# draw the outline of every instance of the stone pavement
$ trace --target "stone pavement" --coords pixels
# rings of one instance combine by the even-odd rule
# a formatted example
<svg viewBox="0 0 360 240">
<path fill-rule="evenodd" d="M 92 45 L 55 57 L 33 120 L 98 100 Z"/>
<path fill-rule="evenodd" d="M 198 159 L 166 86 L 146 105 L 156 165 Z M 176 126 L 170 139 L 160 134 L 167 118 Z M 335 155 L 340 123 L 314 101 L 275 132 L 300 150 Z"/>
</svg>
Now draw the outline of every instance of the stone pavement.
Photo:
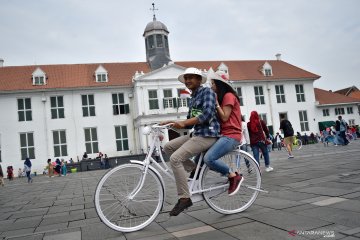
<svg viewBox="0 0 360 240">
<path fill-rule="evenodd" d="M 285 151 L 271 152 L 271 161 L 274 171 L 262 174 L 262 185 L 269 193 L 261 193 L 254 204 L 245 212 L 233 215 L 222 215 L 209 208 L 205 202 L 195 203 L 190 209 L 176 217 L 169 217 L 168 212 L 176 202 L 174 183 L 167 183 L 166 206 L 164 212 L 159 215 L 154 223 L 141 231 L 125 234 L 111 230 L 101 223 L 94 208 L 93 197 L 97 182 L 105 171 L 94 171 L 70 174 L 65 177 L 50 178 L 43 176 L 35 177 L 33 184 L 27 184 L 25 179 L 17 179 L 11 182 L 6 181 L 6 186 L 0 189 L 0 239 L 18 240 L 23 239 L 67 240 L 138 239 L 246 239 L 320 239 L 325 236 L 331 239 L 360 239 L 360 139 L 348 146 L 328 147 L 318 144 L 305 146 L 299 151 L 294 151 L 295 158 L 288 160 Z"/>
</svg>

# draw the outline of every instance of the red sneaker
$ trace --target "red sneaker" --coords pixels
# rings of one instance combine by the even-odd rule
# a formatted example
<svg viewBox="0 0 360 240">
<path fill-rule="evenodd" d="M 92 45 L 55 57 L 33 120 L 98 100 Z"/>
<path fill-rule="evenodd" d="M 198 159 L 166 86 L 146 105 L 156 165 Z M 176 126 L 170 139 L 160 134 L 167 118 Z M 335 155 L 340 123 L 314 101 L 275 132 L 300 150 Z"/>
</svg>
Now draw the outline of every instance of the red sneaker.
<svg viewBox="0 0 360 240">
<path fill-rule="evenodd" d="M 243 182 L 244 178 L 240 175 L 237 173 L 236 172 L 236 176 L 231 178 L 229 178 L 229 184 L 230 182 L 228 192 L 229 196 L 232 196 L 236 194 L 239 190 L 242 182 Z"/>
</svg>

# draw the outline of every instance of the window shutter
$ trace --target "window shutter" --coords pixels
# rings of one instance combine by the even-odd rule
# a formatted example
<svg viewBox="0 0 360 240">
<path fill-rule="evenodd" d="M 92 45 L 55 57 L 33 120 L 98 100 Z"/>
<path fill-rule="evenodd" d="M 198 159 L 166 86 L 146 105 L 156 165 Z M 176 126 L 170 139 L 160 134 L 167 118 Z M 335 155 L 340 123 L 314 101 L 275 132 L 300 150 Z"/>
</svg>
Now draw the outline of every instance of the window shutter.
<svg viewBox="0 0 360 240">
<path fill-rule="evenodd" d="M 129 104 L 125 104 L 125 114 L 126 114 L 130 113 Z"/>
<path fill-rule="evenodd" d="M 187 105 L 190 109 L 190 98 L 188 98 L 186 99 L 187 103 Z"/>
<path fill-rule="evenodd" d="M 173 108 L 177 108 L 178 104 L 177 103 L 177 98 L 173 98 L 172 101 L 173 99 Z"/>
<path fill-rule="evenodd" d="M 165 110 L 165 99 L 163 97 L 163 107 Z"/>
</svg>

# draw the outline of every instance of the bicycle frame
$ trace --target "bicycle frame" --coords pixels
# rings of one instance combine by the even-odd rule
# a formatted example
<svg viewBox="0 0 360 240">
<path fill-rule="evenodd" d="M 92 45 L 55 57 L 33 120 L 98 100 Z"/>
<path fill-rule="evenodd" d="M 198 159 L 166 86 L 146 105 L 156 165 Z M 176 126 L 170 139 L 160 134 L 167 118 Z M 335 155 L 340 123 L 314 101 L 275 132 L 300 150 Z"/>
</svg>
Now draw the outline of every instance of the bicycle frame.
<svg viewBox="0 0 360 240">
<path fill-rule="evenodd" d="M 160 126 L 156 124 L 151 127 L 151 131 L 152 139 L 149 150 L 144 161 L 140 161 L 132 160 L 129 162 L 143 165 L 144 169 L 141 178 L 137 187 L 133 191 L 130 195 L 130 199 L 133 199 L 143 186 L 145 181 L 145 177 L 149 168 L 155 172 L 159 177 L 162 183 L 164 183 L 163 179 L 160 173 L 161 172 L 163 173 L 175 182 L 175 179 L 165 161 L 162 155 L 162 151 L 159 151 L 159 156 L 162 164 L 159 164 L 152 156 L 152 155 L 156 148 L 160 150 L 160 141 L 161 129 L 168 128 L 169 125 Z M 226 183 L 212 187 L 207 188 L 203 189 L 199 180 L 196 180 L 196 177 L 194 177 L 189 183 L 189 189 L 192 200 L 195 202 L 203 200 L 203 197 L 201 193 L 208 192 L 212 192 L 216 195 L 228 189 L 228 184 Z M 201 168 L 202 160 L 203 162 L 204 153 L 201 153 L 196 167 L 194 176 L 198 176 L 198 179 L 202 179 L 202 176 L 205 168 Z M 262 192 L 268 192 L 262 189 L 257 189 L 253 187 L 245 185 L 245 187 Z M 240 164 L 239 156 L 235 163 L 238 168 Z M 243 152 L 242 150 L 238 150 L 246 154 L 250 156 L 247 152 Z M 155 167 L 151 166 L 152 163 Z M 219 191 L 213 191 L 217 189 Z"/>
</svg>

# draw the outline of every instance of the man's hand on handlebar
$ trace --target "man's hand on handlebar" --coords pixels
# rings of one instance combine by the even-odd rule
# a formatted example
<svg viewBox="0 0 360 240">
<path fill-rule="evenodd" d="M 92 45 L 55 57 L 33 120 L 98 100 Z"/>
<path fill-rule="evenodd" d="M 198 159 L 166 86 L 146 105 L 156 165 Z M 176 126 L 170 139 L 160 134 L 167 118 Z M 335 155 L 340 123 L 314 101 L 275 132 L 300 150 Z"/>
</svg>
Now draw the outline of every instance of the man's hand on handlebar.
<svg viewBox="0 0 360 240">
<path fill-rule="evenodd" d="M 176 123 L 175 122 L 174 120 L 169 120 L 171 121 L 164 121 L 159 123 L 160 126 L 164 125 Z"/>
</svg>

